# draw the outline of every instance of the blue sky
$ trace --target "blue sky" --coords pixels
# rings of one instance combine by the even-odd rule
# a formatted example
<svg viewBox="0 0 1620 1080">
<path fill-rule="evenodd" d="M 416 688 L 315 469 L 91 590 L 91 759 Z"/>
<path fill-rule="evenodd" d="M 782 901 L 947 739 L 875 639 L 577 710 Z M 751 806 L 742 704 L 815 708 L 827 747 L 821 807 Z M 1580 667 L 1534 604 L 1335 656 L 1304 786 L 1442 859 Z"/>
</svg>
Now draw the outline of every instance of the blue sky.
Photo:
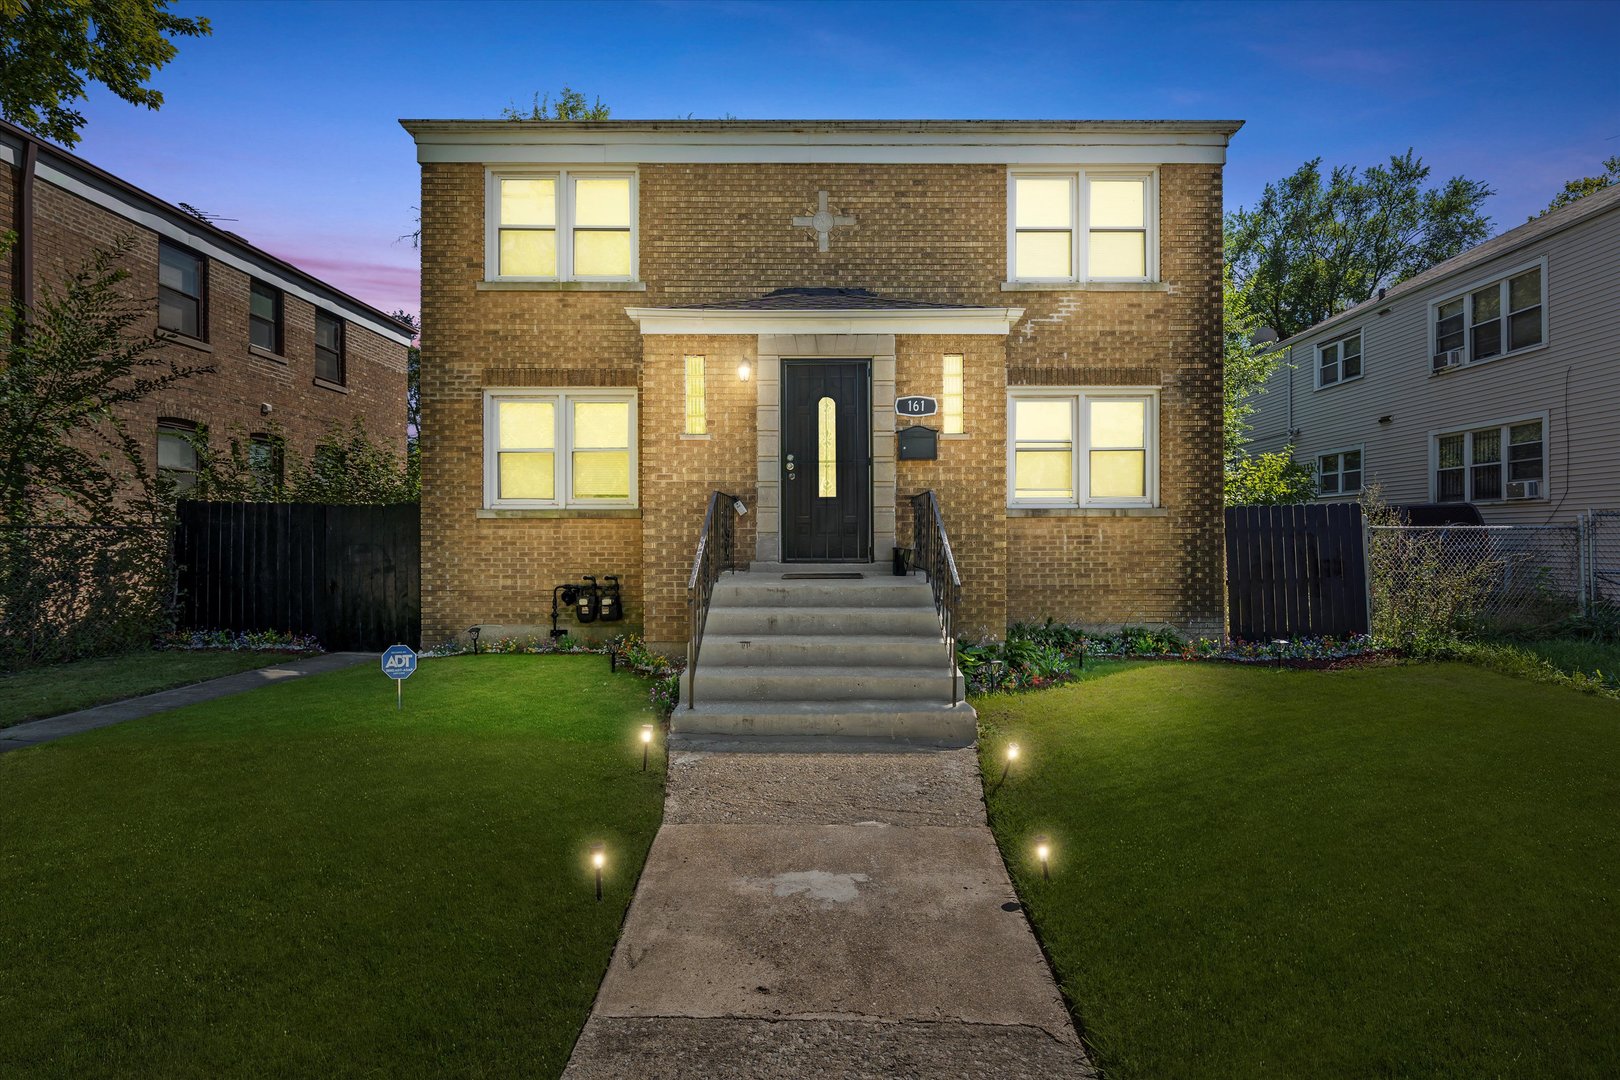
<svg viewBox="0 0 1620 1080">
<path fill-rule="evenodd" d="M 1620 3 L 1131 4 L 1006 3 L 582 3 L 277 2 L 181 0 L 175 10 L 212 19 L 213 37 L 181 41 L 181 55 L 154 79 L 167 103 L 154 114 L 94 92 L 79 154 L 155 193 L 237 221 L 222 224 L 383 308 L 417 308 L 416 252 L 395 238 L 412 228 L 418 181 L 410 140 L 395 122 L 401 117 L 492 117 L 507 103 L 568 84 L 605 99 L 617 117 L 866 118 L 1239 118 L 1248 122 L 1232 143 L 1227 174 L 1227 208 L 1252 202 L 1264 185 L 1310 158 L 1364 166 L 1414 146 L 1439 177 L 1462 173 L 1499 191 L 1486 205 L 1500 230 L 1521 223 L 1571 177 L 1596 173 L 1603 158 L 1620 154 Z"/>
</svg>

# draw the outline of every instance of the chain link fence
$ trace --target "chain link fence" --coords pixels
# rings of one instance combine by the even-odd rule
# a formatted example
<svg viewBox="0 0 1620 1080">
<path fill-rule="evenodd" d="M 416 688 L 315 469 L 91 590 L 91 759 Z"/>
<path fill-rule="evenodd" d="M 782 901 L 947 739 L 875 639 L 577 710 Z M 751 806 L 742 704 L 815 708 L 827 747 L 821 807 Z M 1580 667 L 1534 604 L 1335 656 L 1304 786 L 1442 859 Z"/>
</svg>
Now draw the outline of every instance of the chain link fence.
<svg viewBox="0 0 1620 1080">
<path fill-rule="evenodd" d="M 1589 610 L 1594 607 L 1620 608 L 1620 510 L 1599 510 L 1588 512 L 1582 519 L 1585 530 L 1585 553 L 1587 573 L 1587 601 Z"/>
<path fill-rule="evenodd" d="M 1572 524 L 1537 526 L 1371 526 L 1367 535 L 1374 632 L 1396 638 L 1438 627 L 1474 634 L 1512 631 L 1547 625 L 1585 611 L 1591 588 L 1585 519 Z M 1616 556 L 1620 556 L 1620 515 L 1612 525 Z M 1620 558 L 1612 563 L 1616 591 L 1620 594 Z"/>
</svg>

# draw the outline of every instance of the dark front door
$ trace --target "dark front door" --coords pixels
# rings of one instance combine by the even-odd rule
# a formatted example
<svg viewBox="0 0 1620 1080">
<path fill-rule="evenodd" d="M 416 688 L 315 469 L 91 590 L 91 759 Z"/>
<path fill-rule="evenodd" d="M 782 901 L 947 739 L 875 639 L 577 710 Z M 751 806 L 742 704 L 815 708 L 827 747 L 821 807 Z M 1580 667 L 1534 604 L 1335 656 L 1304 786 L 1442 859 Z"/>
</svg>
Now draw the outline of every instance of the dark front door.
<svg viewBox="0 0 1620 1080">
<path fill-rule="evenodd" d="M 787 360 L 783 362 L 781 451 L 782 531 L 784 561 L 867 561 L 871 559 L 871 416 L 869 362 L 864 360 Z"/>
</svg>

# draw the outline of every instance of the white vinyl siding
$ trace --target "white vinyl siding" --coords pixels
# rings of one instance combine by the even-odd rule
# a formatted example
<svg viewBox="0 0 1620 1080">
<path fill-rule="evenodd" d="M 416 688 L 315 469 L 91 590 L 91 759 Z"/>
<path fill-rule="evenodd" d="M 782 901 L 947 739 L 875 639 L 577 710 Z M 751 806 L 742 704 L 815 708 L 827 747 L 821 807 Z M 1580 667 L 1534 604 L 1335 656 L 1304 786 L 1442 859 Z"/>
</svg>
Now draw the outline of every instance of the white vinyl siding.
<svg viewBox="0 0 1620 1080">
<path fill-rule="evenodd" d="M 485 391 L 485 508 L 630 508 L 638 504 L 637 432 L 637 392 L 629 389 L 505 388 Z"/>
</svg>

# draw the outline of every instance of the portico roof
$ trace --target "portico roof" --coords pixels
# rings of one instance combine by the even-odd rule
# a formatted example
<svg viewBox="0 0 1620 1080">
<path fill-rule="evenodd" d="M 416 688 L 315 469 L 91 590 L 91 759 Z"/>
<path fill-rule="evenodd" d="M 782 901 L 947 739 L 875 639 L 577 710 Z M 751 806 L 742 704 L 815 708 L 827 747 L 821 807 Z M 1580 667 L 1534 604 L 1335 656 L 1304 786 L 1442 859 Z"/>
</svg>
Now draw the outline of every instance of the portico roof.
<svg viewBox="0 0 1620 1080">
<path fill-rule="evenodd" d="M 876 294 L 867 289 L 834 287 L 794 287 L 774 290 L 759 297 L 676 308 L 626 308 L 627 314 L 639 324 L 642 334 L 781 334 L 808 333 L 1005 335 L 1023 314 L 1023 308 L 953 304 Z"/>
</svg>

